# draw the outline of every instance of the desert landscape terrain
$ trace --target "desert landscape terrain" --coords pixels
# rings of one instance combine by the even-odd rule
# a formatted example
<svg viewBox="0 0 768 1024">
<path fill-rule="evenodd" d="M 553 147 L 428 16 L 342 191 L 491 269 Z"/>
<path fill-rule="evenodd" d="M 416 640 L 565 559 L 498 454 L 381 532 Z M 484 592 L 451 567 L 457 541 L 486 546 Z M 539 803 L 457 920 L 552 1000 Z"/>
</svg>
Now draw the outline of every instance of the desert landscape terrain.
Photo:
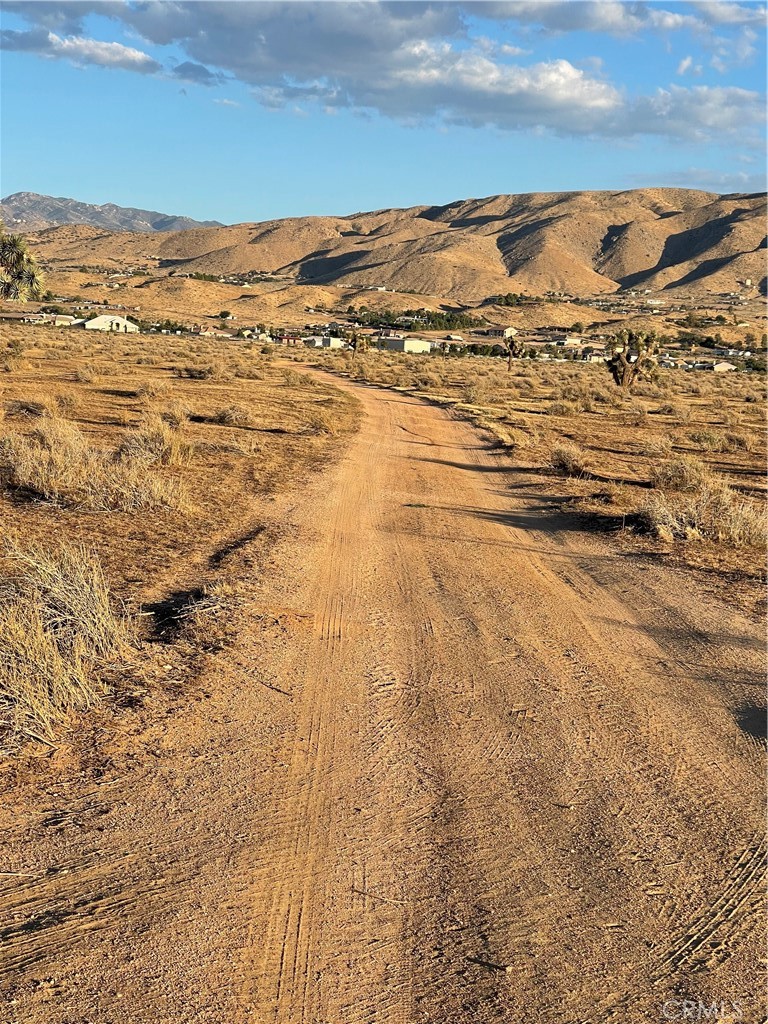
<svg viewBox="0 0 768 1024">
<path fill-rule="evenodd" d="M 686 1005 L 718 1008 L 718 1020 L 763 1021 L 762 936 L 765 852 L 765 582 L 764 197 L 658 190 L 495 197 L 433 208 L 139 234 L 72 223 L 45 228 L 30 237 L 50 295 L 0 306 L 0 505 L 4 522 L 0 595 L 0 898 L 3 950 L 0 991 L 7 1024 L 457 1024 L 656 1021 Z M 654 364 L 622 388 L 609 371 L 610 339 L 623 328 L 637 341 L 656 331 L 681 358 Z M 419 356 L 376 347 L 373 327 L 416 310 L 404 334 L 435 350 Z M 135 334 L 54 324 L 106 312 L 134 317 Z M 526 344 L 500 351 L 486 331 L 512 326 Z M 707 351 L 733 350 L 728 372 L 707 372 Z M 422 313 L 465 326 L 457 344 Z M 308 349 L 309 322 L 340 344 Z"/>
</svg>

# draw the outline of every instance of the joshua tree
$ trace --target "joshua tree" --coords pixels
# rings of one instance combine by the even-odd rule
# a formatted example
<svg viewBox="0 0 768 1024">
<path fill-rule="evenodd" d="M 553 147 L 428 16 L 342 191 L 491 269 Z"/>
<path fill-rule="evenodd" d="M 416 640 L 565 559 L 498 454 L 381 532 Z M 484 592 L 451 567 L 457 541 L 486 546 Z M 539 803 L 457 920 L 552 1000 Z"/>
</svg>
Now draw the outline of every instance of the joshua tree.
<svg viewBox="0 0 768 1024">
<path fill-rule="evenodd" d="M 525 346 L 521 339 L 514 337 L 512 337 L 505 340 L 505 344 L 507 349 L 508 359 L 507 370 L 511 371 L 514 358 L 519 358 L 523 356 L 525 351 Z"/>
<path fill-rule="evenodd" d="M 364 354 L 368 349 L 368 338 L 360 335 L 355 331 L 353 331 L 349 343 L 353 353 L 353 360 L 359 352 Z"/>
<path fill-rule="evenodd" d="M 0 227 L 0 298 L 21 301 L 41 298 L 43 294 L 43 281 L 42 274 L 32 256 L 28 251 L 26 239 L 19 235 L 6 235 Z"/>
<path fill-rule="evenodd" d="M 630 331 L 625 329 L 618 332 L 609 342 L 609 347 L 612 353 L 606 364 L 616 384 L 627 391 L 635 381 L 652 376 L 657 368 L 656 357 L 659 343 L 654 332 Z"/>
</svg>

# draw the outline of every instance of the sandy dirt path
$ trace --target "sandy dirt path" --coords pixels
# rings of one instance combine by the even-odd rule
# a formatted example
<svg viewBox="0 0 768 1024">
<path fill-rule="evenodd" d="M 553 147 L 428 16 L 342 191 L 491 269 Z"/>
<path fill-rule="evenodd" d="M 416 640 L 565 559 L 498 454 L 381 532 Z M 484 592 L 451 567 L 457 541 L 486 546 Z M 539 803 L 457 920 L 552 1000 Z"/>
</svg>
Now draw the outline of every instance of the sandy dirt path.
<svg viewBox="0 0 768 1024">
<path fill-rule="evenodd" d="M 760 745 L 755 724 L 765 671 L 760 626 L 695 587 L 685 575 L 624 555 L 560 515 L 468 425 L 417 399 L 347 383 L 363 402 L 364 422 L 344 458 L 289 504 L 275 506 L 284 534 L 256 576 L 238 641 L 209 659 L 199 697 L 144 733 L 129 773 L 81 795 L 51 793 L 50 806 L 23 812 L 3 851 L 6 865 L 27 875 L 1 878 L 8 1022 L 67 1024 L 141 1022 L 229 1024 L 473 1024 L 526 1021 L 564 1024 L 681 1019 L 685 1001 L 724 1004 L 720 1019 L 763 1020 L 760 913 L 764 854 Z"/>
</svg>

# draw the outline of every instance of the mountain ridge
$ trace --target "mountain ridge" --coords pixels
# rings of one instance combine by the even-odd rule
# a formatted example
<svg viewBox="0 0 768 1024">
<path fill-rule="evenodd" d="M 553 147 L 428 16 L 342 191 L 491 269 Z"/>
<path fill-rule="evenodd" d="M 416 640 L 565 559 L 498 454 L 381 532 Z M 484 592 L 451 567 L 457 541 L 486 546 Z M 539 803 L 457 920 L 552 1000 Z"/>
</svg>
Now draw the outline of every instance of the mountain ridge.
<svg viewBox="0 0 768 1024">
<path fill-rule="evenodd" d="M 159 232 L 185 230 L 197 227 L 219 227 L 224 225 L 217 221 L 198 221 L 188 217 L 173 215 L 137 208 L 119 206 L 113 203 L 90 204 L 64 197 L 55 197 L 29 192 L 18 192 L 0 200 L 0 218 L 9 230 L 37 231 L 68 224 L 83 224 L 113 231 Z"/>
<path fill-rule="evenodd" d="M 500 292 L 515 291 L 538 294 L 550 291 L 589 296 L 623 289 L 733 291 L 746 287 L 765 289 L 765 194 L 719 194 L 694 190 L 661 188 L 587 192 L 507 194 L 455 201 L 441 206 L 419 206 L 334 217 L 299 217 L 159 233 L 97 235 L 83 228 L 54 228 L 32 237 L 33 246 L 41 258 L 58 264 L 121 265 L 152 260 L 161 274 L 203 273 L 216 275 L 273 274 L 290 283 L 388 289 L 444 296 L 466 303 Z"/>
</svg>

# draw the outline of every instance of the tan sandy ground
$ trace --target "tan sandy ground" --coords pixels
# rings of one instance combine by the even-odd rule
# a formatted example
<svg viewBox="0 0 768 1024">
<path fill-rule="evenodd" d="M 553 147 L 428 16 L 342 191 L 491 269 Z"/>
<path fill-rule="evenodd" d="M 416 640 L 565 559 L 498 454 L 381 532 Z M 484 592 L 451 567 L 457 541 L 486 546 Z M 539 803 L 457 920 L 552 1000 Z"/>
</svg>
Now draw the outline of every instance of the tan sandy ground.
<svg viewBox="0 0 768 1024">
<path fill-rule="evenodd" d="M 239 614 L 236 642 L 208 657 L 203 673 L 145 728 L 118 745 L 106 774 L 65 792 L 52 786 L 35 811 L 20 814 L 5 845 L 2 907 L 8 1021 L 35 1024 L 202 1022 L 206 1024 L 449 1024 L 659 1021 L 665 999 L 740 1002 L 746 1021 L 763 1019 L 757 920 L 763 852 L 758 705 L 764 673 L 762 634 L 753 619 L 692 589 L 688 576 L 619 554 L 599 538 L 576 532 L 467 424 L 413 398 L 348 383 L 364 404 L 364 424 L 343 460 L 299 493 L 274 503 L 282 538 L 273 549 L 234 552 L 232 573 L 252 573 L 252 596 Z"/>
</svg>

